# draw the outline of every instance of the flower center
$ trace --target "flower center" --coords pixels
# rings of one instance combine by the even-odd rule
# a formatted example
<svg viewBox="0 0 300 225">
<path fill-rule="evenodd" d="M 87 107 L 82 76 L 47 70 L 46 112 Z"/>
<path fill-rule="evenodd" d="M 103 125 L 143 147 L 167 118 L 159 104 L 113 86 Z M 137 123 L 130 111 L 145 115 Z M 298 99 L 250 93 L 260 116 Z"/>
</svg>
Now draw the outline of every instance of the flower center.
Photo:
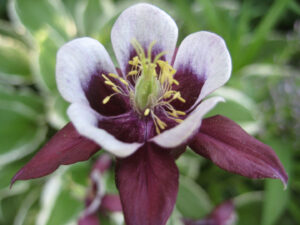
<svg viewBox="0 0 300 225">
<path fill-rule="evenodd" d="M 176 70 L 166 61 L 161 60 L 161 57 L 166 54 L 163 51 L 152 60 L 152 49 L 156 42 L 152 42 L 148 48 L 147 55 L 146 55 L 142 46 L 135 40 L 133 40 L 132 45 L 136 51 L 137 55 L 128 62 L 131 67 L 131 71 L 127 74 L 125 79 L 122 78 L 115 74 L 109 73 L 108 76 L 102 74 L 102 76 L 105 80 L 105 84 L 111 87 L 114 93 L 103 99 L 102 103 L 105 104 L 115 95 L 120 94 L 129 97 L 132 106 L 137 113 L 142 117 L 146 117 L 151 116 L 155 126 L 156 132 L 159 133 L 167 127 L 166 123 L 156 115 L 157 111 L 161 111 L 166 118 L 173 120 L 180 124 L 181 120 L 180 117 L 184 116 L 185 112 L 177 110 L 172 106 L 171 101 L 178 100 L 185 103 L 185 99 L 182 98 L 179 91 L 172 90 L 172 84 L 179 85 L 179 83 L 174 77 Z M 116 84 L 113 80 L 118 80 L 120 85 Z"/>
</svg>

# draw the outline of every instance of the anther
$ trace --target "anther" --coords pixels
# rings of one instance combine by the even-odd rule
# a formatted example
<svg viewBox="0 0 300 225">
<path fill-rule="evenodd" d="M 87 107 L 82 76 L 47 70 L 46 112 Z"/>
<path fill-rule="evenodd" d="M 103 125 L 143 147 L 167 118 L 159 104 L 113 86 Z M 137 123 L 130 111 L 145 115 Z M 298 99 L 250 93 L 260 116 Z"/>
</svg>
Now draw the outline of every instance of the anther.
<svg viewBox="0 0 300 225">
<path fill-rule="evenodd" d="M 148 116 L 150 112 L 150 109 L 148 107 L 144 112 L 144 116 Z"/>
<path fill-rule="evenodd" d="M 109 73 L 109 77 L 110 76 L 117 79 L 119 78 L 119 76 L 113 73 Z"/>
<path fill-rule="evenodd" d="M 102 102 L 103 104 L 107 104 L 109 102 L 110 98 L 116 94 L 118 93 L 114 93 L 114 94 L 108 96 L 104 98 Z"/>
<path fill-rule="evenodd" d="M 137 75 L 138 71 L 137 70 L 133 70 L 129 72 L 128 75 L 129 76 Z"/>
<path fill-rule="evenodd" d="M 177 80 L 173 79 L 172 82 L 173 83 L 178 86 L 179 84 L 179 82 Z"/>
<path fill-rule="evenodd" d="M 115 86 L 115 84 L 113 82 L 109 81 L 106 80 L 104 83 L 110 86 Z"/>
<path fill-rule="evenodd" d="M 179 115 L 186 115 L 186 113 L 182 111 L 177 110 L 176 113 Z"/>
<path fill-rule="evenodd" d="M 122 78 L 119 78 L 120 82 L 121 82 L 127 86 L 128 86 L 128 82 Z"/>
</svg>

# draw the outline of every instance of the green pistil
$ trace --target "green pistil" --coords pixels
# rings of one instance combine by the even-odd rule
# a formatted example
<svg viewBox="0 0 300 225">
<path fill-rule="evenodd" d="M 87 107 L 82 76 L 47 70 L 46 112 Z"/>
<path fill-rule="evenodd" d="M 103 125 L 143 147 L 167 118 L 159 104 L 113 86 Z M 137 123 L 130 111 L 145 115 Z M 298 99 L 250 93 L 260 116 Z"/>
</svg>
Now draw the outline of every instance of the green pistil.
<svg viewBox="0 0 300 225">
<path fill-rule="evenodd" d="M 144 112 L 144 110 L 152 105 L 158 97 L 160 89 L 160 85 L 156 77 L 153 73 L 153 69 L 147 67 L 145 73 L 142 74 L 137 81 L 135 89 L 135 101 L 136 105 L 140 112 Z"/>
</svg>

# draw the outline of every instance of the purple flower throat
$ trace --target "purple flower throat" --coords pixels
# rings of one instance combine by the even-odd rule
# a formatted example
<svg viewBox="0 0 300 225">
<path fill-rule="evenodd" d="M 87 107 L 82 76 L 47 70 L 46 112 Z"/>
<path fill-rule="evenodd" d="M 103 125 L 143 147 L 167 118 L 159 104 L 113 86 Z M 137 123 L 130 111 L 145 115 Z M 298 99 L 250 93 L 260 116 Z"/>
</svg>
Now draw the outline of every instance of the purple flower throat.
<svg viewBox="0 0 300 225">
<path fill-rule="evenodd" d="M 128 98 L 131 106 L 141 119 L 147 118 L 151 118 L 154 124 L 156 133 L 158 134 L 168 126 L 166 122 L 161 119 L 159 115 L 163 115 L 163 118 L 167 118 L 178 123 L 182 122 L 186 113 L 183 111 L 177 110 L 172 103 L 176 100 L 185 103 L 185 99 L 181 96 L 180 91 L 173 90 L 174 85 L 178 86 L 179 82 L 174 77 L 176 70 L 166 61 L 162 59 L 166 52 L 161 52 L 154 57 L 152 55 L 152 49 L 155 44 L 155 40 L 148 46 L 147 55 L 139 42 L 133 39 L 132 44 L 136 52 L 136 56 L 129 60 L 130 69 L 126 75 L 122 77 L 113 73 L 109 73 L 108 75 L 102 74 L 106 85 L 110 86 L 113 91 L 113 93 L 105 97 L 102 101 L 103 104 L 107 104 L 114 95 L 122 95 Z"/>
</svg>

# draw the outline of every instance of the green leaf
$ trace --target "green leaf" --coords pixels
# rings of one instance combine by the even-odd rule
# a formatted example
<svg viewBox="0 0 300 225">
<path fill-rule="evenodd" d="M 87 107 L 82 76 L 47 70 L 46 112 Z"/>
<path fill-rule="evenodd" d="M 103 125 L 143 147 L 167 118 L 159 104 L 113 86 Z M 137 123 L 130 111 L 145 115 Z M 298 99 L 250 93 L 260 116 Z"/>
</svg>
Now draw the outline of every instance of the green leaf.
<svg viewBox="0 0 300 225">
<path fill-rule="evenodd" d="M 79 213 L 82 209 L 84 205 L 84 202 L 81 202 L 77 200 L 74 196 L 70 195 L 70 191 L 65 189 L 66 190 L 62 189 L 57 198 L 48 222 L 47 225 L 63 225 L 68 223 L 69 221 L 74 220 L 79 216 Z"/>
<path fill-rule="evenodd" d="M 78 163 L 77 163 L 69 167 L 66 175 L 71 177 L 72 181 L 79 185 L 86 186 L 89 184 L 89 175 L 91 171 L 91 166 L 92 168 L 90 161 L 86 161 Z"/>
<path fill-rule="evenodd" d="M 220 103 L 212 110 L 205 116 L 208 117 L 219 114 L 227 117 L 233 120 L 238 123 L 241 127 L 251 134 L 255 134 L 259 130 L 260 126 L 260 121 L 258 115 L 258 111 L 256 106 L 252 99 L 238 90 L 232 88 L 224 87 L 215 91 L 213 95 L 225 97 L 225 103 Z"/>
<path fill-rule="evenodd" d="M 20 27 L 13 26 L 12 23 L 8 22 L 8 21 L 0 19 L 0 35 L 4 37 L 11 38 L 15 40 L 19 41 L 27 46 L 28 46 L 28 43 L 23 33 L 22 35 L 22 29 L 20 29 Z"/>
<path fill-rule="evenodd" d="M 198 0 L 199 5 L 203 6 L 203 11 L 205 18 L 208 22 L 208 27 L 212 30 L 217 33 L 220 33 L 222 30 L 222 25 L 224 20 L 222 21 L 219 16 L 219 13 L 216 6 L 214 5 L 214 1 L 208 0 Z"/>
<path fill-rule="evenodd" d="M 200 157 L 189 148 L 187 148 L 187 151 L 179 157 L 176 161 L 176 163 L 179 169 L 181 175 L 183 175 L 192 179 L 196 179 L 199 175 L 201 170 L 200 169 L 201 164 L 204 159 L 203 157 Z"/>
<path fill-rule="evenodd" d="M 70 31 L 69 27 L 67 26 L 70 21 L 68 17 L 63 13 L 62 9 L 62 5 L 57 5 L 58 1 L 40 0 L 39 1 L 33 0 L 25 0 L 27 1 L 19 0 L 14 0 L 14 8 L 21 22 L 34 36 L 38 36 L 41 30 L 48 29 L 52 30 L 55 37 L 56 35 L 58 39 L 61 38 L 67 41 L 69 36 L 68 31 Z"/>
<path fill-rule="evenodd" d="M 41 205 L 36 222 L 36 224 L 43 225 L 62 225 L 67 224 L 72 222 L 76 222 L 80 212 L 84 206 L 84 202 L 82 202 L 74 196 L 69 182 L 68 181 L 65 176 L 65 172 L 67 171 L 68 167 L 61 167 L 48 179 L 44 186 L 41 198 Z"/>
<path fill-rule="evenodd" d="M 45 85 L 47 89 L 51 91 L 53 93 L 57 93 L 56 81 L 55 76 L 56 55 L 56 54 L 58 50 L 59 46 L 49 37 L 46 36 L 43 40 L 40 41 L 39 46 L 39 66 L 42 83 L 42 85 Z"/>
<path fill-rule="evenodd" d="M 28 54 L 28 49 L 20 42 L 14 39 L 10 38 L 3 38 L 2 39 L 0 35 L 0 81 L 3 80 L 12 83 L 17 84 L 21 83 L 25 81 L 29 82 L 31 78 L 30 64 Z"/>
<path fill-rule="evenodd" d="M 27 221 L 30 217 L 29 213 L 30 211 L 30 210 L 36 202 L 38 200 L 40 193 L 39 191 L 34 189 L 35 190 L 30 191 L 29 194 L 26 195 L 23 201 L 21 201 L 21 204 L 18 204 L 18 210 L 14 219 L 14 224 L 17 225 L 22 224 L 26 224 L 26 219 Z"/>
<path fill-rule="evenodd" d="M 179 212 L 176 207 L 175 207 L 169 219 L 168 220 L 167 225 L 184 225 L 183 221 L 182 220 L 182 216 Z"/>
<path fill-rule="evenodd" d="M 248 45 L 247 49 L 242 56 L 242 61 L 238 61 L 242 64 L 236 66 L 239 67 L 245 65 L 253 60 L 253 59 L 259 51 L 260 49 L 263 45 L 267 36 L 276 24 L 280 18 L 285 12 L 288 8 L 289 4 L 292 0 L 276 0 L 271 6 L 267 13 L 263 18 L 260 23 L 255 30 L 254 35 L 252 39 L 253 40 L 250 45 Z"/>
<path fill-rule="evenodd" d="M 201 218 L 210 212 L 212 208 L 212 205 L 210 200 L 208 196 L 204 190 L 196 183 L 193 180 L 186 177 L 181 176 L 180 178 L 179 185 L 179 190 L 176 205 L 177 208 L 180 212 L 184 218 L 198 219 Z"/>
<path fill-rule="evenodd" d="M 238 224 L 245 225 L 250 225 L 259 224 L 261 216 L 261 206 L 260 202 L 251 202 L 251 203 L 244 205 L 241 207 L 237 209 L 238 220 Z"/>
<path fill-rule="evenodd" d="M 261 225 L 270 225 L 275 224 L 280 217 L 283 213 L 286 208 L 289 201 L 289 195 L 290 189 L 284 190 L 282 183 L 278 180 L 266 180 L 265 185 L 265 196 L 263 206 L 263 213 Z M 270 139 L 265 141 L 265 143 L 269 144 L 276 152 L 278 156 L 283 164 L 288 174 L 292 165 L 291 155 L 292 151 L 292 147 L 290 143 L 286 143 L 281 140 Z M 289 177 L 289 182 L 291 182 L 291 177 Z"/>
<path fill-rule="evenodd" d="M 41 143 L 44 139 L 46 134 L 46 127 L 43 118 L 40 113 L 40 109 L 42 108 L 39 102 L 38 97 L 28 93 L 16 92 L 11 91 L 1 88 L 0 95 L 0 141 L 1 145 L 0 148 L 0 166 L 2 166 L 19 159 L 33 152 Z M 38 109 L 38 104 L 40 108 Z"/>
<path fill-rule="evenodd" d="M 299 225 L 300 223 L 300 215 L 299 213 L 300 209 L 299 205 L 297 201 L 297 199 L 295 199 L 289 202 L 289 211 L 292 216 L 297 222 Z"/>
<path fill-rule="evenodd" d="M 34 93 L 30 90 L 26 89 L 22 89 L 17 91 L 9 87 L 0 85 L 0 101 L 19 102 L 25 105 L 39 114 L 44 114 L 44 106 L 42 98 L 41 98 Z"/>
<path fill-rule="evenodd" d="M 47 119 L 52 126 L 58 129 L 62 128 L 69 120 L 66 113 L 69 103 L 65 101 L 62 97 L 57 94 L 58 95 L 50 96 L 47 99 L 47 110 L 48 114 L 47 115 Z"/>
<path fill-rule="evenodd" d="M 94 32 L 98 32 L 99 27 L 98 23 L 102 20 L 100 19 L 102 12 L 103 14 L 102 9 L 99 0 L 88 0 L 87 3 L 87 5 L 84 14 L 84 24 L 85 34 L 89 35 L 90 36 L 94 36 L 92 35 L 96 33 Z"/>
</svg>

